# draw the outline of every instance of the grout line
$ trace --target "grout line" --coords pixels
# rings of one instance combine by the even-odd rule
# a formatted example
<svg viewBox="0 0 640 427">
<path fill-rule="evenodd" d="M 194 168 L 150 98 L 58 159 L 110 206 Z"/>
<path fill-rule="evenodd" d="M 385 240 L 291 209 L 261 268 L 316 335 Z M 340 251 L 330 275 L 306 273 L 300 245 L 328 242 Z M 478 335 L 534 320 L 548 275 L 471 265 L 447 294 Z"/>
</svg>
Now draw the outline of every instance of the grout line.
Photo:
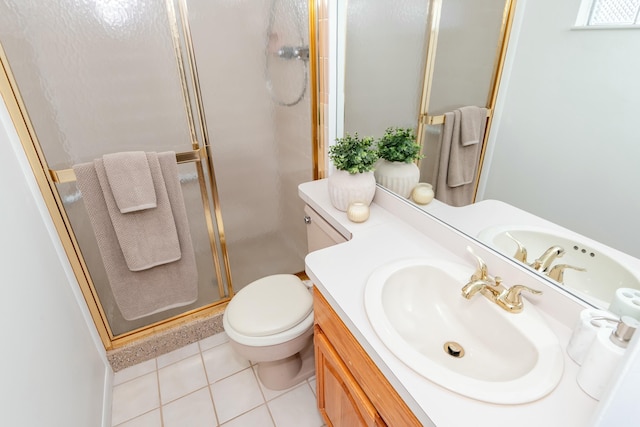
<svg viewBox="0 0 640 427">
<path fill-rule="evenodd" d="M 263 387 L 257 374 L 257 366 L 255 369 L 252 365 L 250 368 L 251 369 L 256 380 L 261 394 L 262 394 L 264 403 L 263 404 L 267 410 L 273 426 L 276 426 L 276 423 L 274 417 L 268 404 L 268 399 L 267 401 L 266 395 L 263 389 Z"/>
<path fill-rule="evenodd" d="M 204 369 L 206 384 L 207 389 L 208 387 L 209 394 L 214 411 L 214 415 L 216 420 L 216 425 L 219 426 L 220 424 L 219 416 L 218 416 L 212 389 L 211 388 L 211 383 L 210 383 L 204 359 L 202 347 L 200 345 L 200 341 L 198 341 L 198 345 L 200 357 Z M 215 346 L 211 348 L 219 347 Z"/>
<path fill-rule="evenodd" d="M 308 385 L 312 392 L 314 396 L 317 400 L 316 392 L 314 388 L 311 384 L 309 380 L 306 380 L 307 385 Z"/>
<path fill-rule="evenodd" d="M 298 388 L 303 386 L 301 381 L 301 383 L 286 390 L 268 401 L 265 391 L 265 387 L 263 387 L 257 374 L 257 365 L 249 360 L 249 366 L 219 379 L 216 382 L 222 381 L 242 372 L 247 369 L 251 370 L 256 381 L 262 398 L 262 403 L 255 407 L 251 408 L 229 420 L 225 421 L 226 424 L 231 421 L 263 406 L 265 407 L 274 426 L 277 426 L 274 416 L 268 402 L 273 401 Z M 159 370 L 165 368 L 191 357 L 196 356 L 196 354 L 192 354 L 163 367 L 159 369 L 159 364 L 157 358 L 153 358 L 157 384 L 158 407 L 152 409 L 131 419 L 134 419 L 147 414 L 157 409 L 159 409 L 161 425 L 164 426 L 164 420 L 163 409 L 165 405 L 202 390 L 201 388 L 179 397 L 169 402 L 162 402 L 162 397 Z M 215 401 L 205 362 L 203 353 L 226 344 L 228 345 L 228 341 L 220 343 L 203 351 L 199 341 L 197 343 L 198 353 L 204 370 L 206 385 L 208 389 L 211 403 L 213 406 L 217 426 L 221 425 L 215 402 Z M 305 381 L 315 398 L 315 391 L 310 381 L 312 379 L 306 379 Z M 124 384 L 145 375 L 153 373 L 152 371 L 138 376 L 120 384 Z M 123 422 L 131 421 L 130 419 Z"/>
<path fill-rule="evenodd" d="M 159 408 L 161 426 L 164 426 L 163 410 L 163 406 L 161 393 L 160 384 L 159 372 L 157 358 L 154 358 L 155 369 L 157 382 L 158 400 L 159 405 L 158 410 Z"/>
</svg>

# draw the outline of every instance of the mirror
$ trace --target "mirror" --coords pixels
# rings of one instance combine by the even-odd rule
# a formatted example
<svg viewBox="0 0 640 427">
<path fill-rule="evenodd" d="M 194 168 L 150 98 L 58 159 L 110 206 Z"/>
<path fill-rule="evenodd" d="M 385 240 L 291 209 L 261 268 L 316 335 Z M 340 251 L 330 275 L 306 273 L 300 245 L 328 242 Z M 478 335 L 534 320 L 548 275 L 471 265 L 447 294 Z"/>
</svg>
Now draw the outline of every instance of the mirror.
<svg viewBox="0 0 640 427">
<path fill-rule="evenodd" d="M 571 0 L 559 3 L 552 0 L 529 1 L 521 0 L 516 4 L 509 44 L 490 130 L 475 205 L 461 208 L 450 208 L 437 203 L 424 206 L 424 210 L 453 225 L 474 238 L 478 238 L 478 230 L 467 226 L 465 211 L 490 200 L 499 200 L 527 212 L 542 220 L 587 237 L 616 250 L 617 258 L 636 269 L 640 265 L 640 229 L 636 222 L 640 215 L 640 200 L 633 184 L 640 183 L 640 143 L 635 123 L 638 111 L 637 96 L 640 91 L 640 57 L 632 54 L 640 43 L 640 31 L 613 29 L 581 30 L 573 28 L 581 1 Z M 338 132 L 350 129 L 352 121 L 349 110 L 351 84 L 354 80 L 362 44 L 349 43 L 350 37 L 362 30 L 365 12 L 375 8 L 375 3 L 368 1 L 366 9 L 361 3 L 357 12 L 361 22 L 351 26 L 349 9 L 364 1 L 349 0 L 348 5 L 339 1 L 339 13 L 343 9 L 346 34 L 347 38 L 343 81 L 345 97 L 344 122 L 342 126 L 338 117 Z M 414 114 L 413 121 L 396 119 L 397 105 L 389 104 L 389 116 L 400 126 L 415 126 L 419 104 L 417 97 L 421 90 L 419 84 L 405 99 L 405 108 Z M 399 69 L 414 76 L 421 76 L 423 64 L 415 60 L 412 64 L 396 61 Z M 424 7 L 425 13 L 420 19 L 426 23 L 426 1 L 414 1 Z M 405 82 L 420 82 L 419 77 L 403 77 Z M 379 87 L 380 91 L 394 91 L 394 85 Z M 507 215 L 512 225 L 518 225 L 514 216 Z M 368 68 L 375 62 L 369 56 Z M 423 31 L 422 44 L 426 43 Z"/>
</svg>

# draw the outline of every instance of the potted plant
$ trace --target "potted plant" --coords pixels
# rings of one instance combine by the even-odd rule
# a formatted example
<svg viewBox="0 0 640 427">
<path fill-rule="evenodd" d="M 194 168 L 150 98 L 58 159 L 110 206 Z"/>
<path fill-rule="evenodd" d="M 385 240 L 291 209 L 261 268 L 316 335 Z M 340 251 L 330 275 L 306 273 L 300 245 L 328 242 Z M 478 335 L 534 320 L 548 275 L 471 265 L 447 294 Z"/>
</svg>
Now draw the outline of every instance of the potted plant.
<svg viewBox="0 0 640 427">
<path fill-rule="evenodd" d="M 420 171 L 414 161 L 423 157 L 420 153 L 420 146 L 416 141 L 416 137 L 413 129 L 407 128 L 389 127 L 377 143 L 377 149 L 380 159 L 375 167 L 375 179 L 377 183 L 406 198 L 410 196 L 411 192 L 418 182 L 420 177 Z"/>
<path fill-rule="evenodd" d="M 374 198 L 376 182 L 372 171 L 378 158 L 377 152 L 373 146 L 374 141 L 372 137 L 359 137 L 356 132 L 353 136 L 348 134 L 341 138 L 336 139 L 336 143 L 329 150 L 329 157 L 337 170 L 329 176 L 328 182 L 330 199 L 335 208 L 346 212 L 351 203 L 356 202 L 364 203 L 368 206 Z"/>
</svg>

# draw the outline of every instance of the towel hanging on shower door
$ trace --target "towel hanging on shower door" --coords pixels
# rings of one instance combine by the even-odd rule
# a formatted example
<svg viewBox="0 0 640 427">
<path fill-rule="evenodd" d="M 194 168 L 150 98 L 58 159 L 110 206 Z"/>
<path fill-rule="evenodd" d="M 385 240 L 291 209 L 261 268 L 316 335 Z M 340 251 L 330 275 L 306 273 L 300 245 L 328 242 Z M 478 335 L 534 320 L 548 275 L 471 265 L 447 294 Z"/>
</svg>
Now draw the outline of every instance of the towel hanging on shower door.
<svg viewBox="0 0 640 427">
<path fill-rule="evenodd" d="M 441 136 L 437 176 L 435 186 L 435 197 L 439 200 L 452 206 L 462 206 L 472 203 L 475 189 L 475 181 L 481 149 L 481 144 L 486 126 L 487 108 L 470 106 L 446 113 Z"/>
<path fill-rule="evenodd" d="M 198 297 L 198 278 L 194 252 L 188 225 L 187 214 L 178 175 L 175 152 L 166 152 L 157 154 L 178 237 L 181 256 L 179 260 L 139 271 L 132 271 L 128 268 L 108 211 L 107 203 L 93 162 L 73 166 L 77 179 L 77 185 L 82 194 L 85 206 L 94 231 L 110 285 L 117 305 L 126 320 L 133 320 L 159 312 L 193 303 Z"/>
</svg>

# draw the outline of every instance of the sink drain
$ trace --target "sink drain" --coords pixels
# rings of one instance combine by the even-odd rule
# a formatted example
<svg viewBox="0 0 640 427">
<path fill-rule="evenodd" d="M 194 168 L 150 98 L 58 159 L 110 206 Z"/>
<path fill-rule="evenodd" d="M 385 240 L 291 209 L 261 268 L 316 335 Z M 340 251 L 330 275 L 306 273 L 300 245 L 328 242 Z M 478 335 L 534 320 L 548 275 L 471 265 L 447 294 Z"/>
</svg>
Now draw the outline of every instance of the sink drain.
<svg viewBox="0 0 640 427">
<path fill-rule="evenodd" d="M 451 341 L 445 343 L 443 347 L 446 353 L 453 357 L 460 358 L 464 356 L 465 352 L 463 347 L 459 344 L 455 342 Z"/>
</svg>

